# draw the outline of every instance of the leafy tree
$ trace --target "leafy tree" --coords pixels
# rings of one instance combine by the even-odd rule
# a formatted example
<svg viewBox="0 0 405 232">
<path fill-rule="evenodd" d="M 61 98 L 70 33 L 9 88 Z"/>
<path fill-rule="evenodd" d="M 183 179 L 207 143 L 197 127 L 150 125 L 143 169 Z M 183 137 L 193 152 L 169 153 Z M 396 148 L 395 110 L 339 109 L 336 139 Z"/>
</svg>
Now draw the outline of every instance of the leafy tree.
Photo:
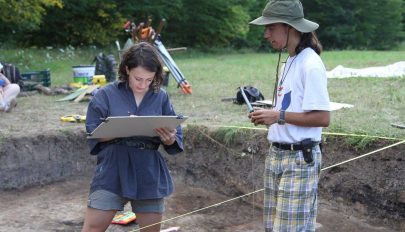
<svg viewBox="0 0 405 232">
<path fill-rule="evenodd" d="M 129 15 L 136 23 L 145 22 L 148 17 L 152 18 L 154 22 L 153 25 L 156 26 L 162 17 L 168 21 L 162 33 L 162 37 L 165 43 L 172 46 L 210 47 L 217 46 L 227 46 L 232 45 L 238 47 L 247 46 L 251 43 L 246 43 L 246 37 L 248 30 L 249 15 L 248 11 L 252 6 L 256 4 L 257 0 L 229 0 L 225 1 L 221 0 L 175 0 L 171 1 L 157 0 L 152 1 L 144 0 L 136 0 L 131 2 L 120 0 L 118 4 L 119 10 L 125 15 Z"/>
<path fill-rule="evenodd" d="M 387 0 L 381 2 L 376 9 L 376 15 L 378 15 L 375 25 L 372 44 L 373 42 L 374 46 L 370 45 L 369 47 L 372 47 L 378 49 L 384 49 L 384 50 L 392 48 L 396 44 L 403 39 L 404 32 L 403 27 L 402 20 L 403 20 L 402 16 L 403 12 L 404 14 L 403 7 L 405 1 L 401 0 Z"/>
<path fill-rule="evenodd" d="M 160 19 L 163 18 L 169 19 L 169 22 L 173 18 L 181 17 L 180 13 L 182 6 L 182 0 L 173 0 L 169 1 L 163 0 L 135 0 L 131 1 L 123 0 L 116 0 L 117 10 L 126 17 L 131 20 L 133 20 L 137 23 L 144 22 L 149 18 L 151 18 L 155 21 L 156 25 Z"/>
<path fill-rule="evenodd" d="M 262 9 L 269 0 L 174 0 L 170 1 L 162 0 L 53 0 L 0 0 L 0 36 L 0 41 L 11 44 L 47 46 L 86 45 L 94 44 L 103 46 L 113 44 L 116 39 L 125 40 L 129 35 L 125 33 L 122 27 L 126 20 L 130 20 L 136 23 L 145 22 L 149 18 L 153 19 L 152 27 L 156 28 L 161 18 L 165 18 L 167 22 L 161 35 L 166 45 L 172 46 L 209 47 L 229 46 L 237 48 L 247 47 L 260 48 L 269 48 L 268 44 L 263 38 L 263 27 L 249 26 L 248 22 L 261 15 Z M 319 23 L 320 27 L 317 32 L 326 49 L 343 48 L 370 49 L 389 49 L 405 38 L 405 0 L 381 0 L 377 1 L 363 0 L 300 0 L 304 3 L 305 17 Z"/>
<path fill-rule="evenodd" d="M 269 49 L 270 46 L 269 46 L 268 42 L 264 40 L 264 27 L 260 26 L 252 25 L 249 26 L 249 31 L 246 36 L 245 46 L 248 47 L 253 47 L 261 49 Z M 262 15 L 262 11 L 266 4 L 267 4 L 268 0 L 262 0 L 260 1 L 253 1 L 250 5 L 249 9 L 249 13 L 250 17 L 249 22 L 257 18 Z"/>
<path fill-rule="evenodd" d="M 27 0 L 23 1 L 15 0 L 0 0 L 0 29 L 2 32 L 0 36 L 1 41 L 6 41 L 13 38 L 13 37 L 17 37 L 27 31 L 31 31 L 39 28 L 43 18 L 46 13 L 48 8 L 55 7 L 61 9 L 63 5 L 61 0 Z"/>
<path fill-rule="evenodd" d="M 136 23 L 136 25 L 142 22 L 146 22 L 150 17 L 152 20 L 152 27 L 156 29 L 162 18 L 166 19 L 166 24 L 162 32 L 163 38 L 170 38 L 170 42 L 173 44 L 177 44 L 178 38 L 176 29 L 178 25 L 176 24 L 184 17 L 183 6 L 183 0 L 173 0 L 169 1 L 163 0 L 135 0 L 131 1 L 123 0 L 117 0 L 117 10 L 122 14 L 125 19 Z M 121 31 L 120 38 L 122 40 L 126 40 L 129 35 L 123 32 L 122 28 L 119 30 Z"/>
<path fill-rule="evenodd" d="M 46 12 L 47 7 L 55 6 L 61 8 L 62 8 L 62 4 L 61 0 L 27 0 L 23 1 L 13 0 L 0 0 L 0 22 L 16 25 L 23 27 L 27 29 L 31 28 L 36 28 L 40 25 L 42 18 Z"/>
<path fill-rule="evenodd" d="M 324 47 L 329 48 L 386 49 L 393 47 L 398 40 L 402 30 L 402 18 L 403 8 L 402 6 L 403 0 L 381 0 L 377 1 L 361 0 L 346 0 L 342 1 L 334 0 L 327 1 L 319 0 L 313 0 L 311 1 L 305 1 L 304 6 L 306 17 L 319 23 L 320 27 L 317 31 L 321 40 L 324 41 Z"/>
<path fill-rule="evenodd" d="M 229 0 L 225 1 L 211 0 L 183 0 L 183 6 L 180 13 L 182 15 L 168 25 L 167 30 L 174 33 L 167 36 L 168 40 L 175 40 L 179 45 L 207 47 L 216 47 L 229 45 L 233 38 L 246 34 L 248 30 L 248 26 L 247 24 L 249 17 L 243 6 L 239 4 L 239 0 Z"/>
<path fill-rule="evenodd" d="M 39 30 L 28 35 L 27 36 L 32 43 L 43 46 L 56 45 L 74 45 L 74 46 L 91 44 L 98 45 L 106 45 L 114 41 L 123 28 L 121 26 L 125 20 L 120 12 L 117 11 L 117 5 L 113 1 L 97 0 L 88 0 L 84 1 L 80 0 L 64 0 L 64 9 L 54 8 L 50 9 L 48 13 L 44 18 L 44 21 Z"/>
</svg>

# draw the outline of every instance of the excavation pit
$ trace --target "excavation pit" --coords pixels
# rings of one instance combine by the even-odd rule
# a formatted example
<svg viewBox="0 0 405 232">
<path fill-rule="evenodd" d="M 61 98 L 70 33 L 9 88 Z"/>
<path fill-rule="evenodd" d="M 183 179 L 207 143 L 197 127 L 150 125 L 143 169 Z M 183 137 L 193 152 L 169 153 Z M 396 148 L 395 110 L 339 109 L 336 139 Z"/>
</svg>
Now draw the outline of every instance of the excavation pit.
<svg viewBox="0 0 405 232">
<path fill-rule="evenodd" d="M 188 126 L 185 130 L 185 152 L 174 156 L 164 155 L 174 178 L 176 189 L 174 194 L 166 200 L 166 208 L 165 219 L 177 218 L 163 223 L 163 228 L 178 226 L 184 231 L 262 231 L 261 218 L 263 196 L 262 187 L 262 177 L 265 155 L 268 149 L 268 144 L 265 138 L 266 131 Z M 73 130 L 48 135 L 44 134 L 35 136 L 3 138 L 0 143 L 0 208 L 0 231 L 79 231 L 82 225 L 89 185 L 95 164 L 95 157 L 89 155 L 83 130 Z M 318 231 L 405 231 L 405 183 L 402 178 L 405 174 L 405 165 L 404 146 L 402 145 L 323 171 L 321 175 L 319 194 Z M 345 137 L 326 136 L 324 148 L 323 168 L 395 143 L 395 141 L 385 140 L 370 141 L 361 148 L 355 144 L 350 144 Z M 129 231 L 137 228 L 135 223 L 127 226 L 111 225 L 108 231 Z"/>
</svg>

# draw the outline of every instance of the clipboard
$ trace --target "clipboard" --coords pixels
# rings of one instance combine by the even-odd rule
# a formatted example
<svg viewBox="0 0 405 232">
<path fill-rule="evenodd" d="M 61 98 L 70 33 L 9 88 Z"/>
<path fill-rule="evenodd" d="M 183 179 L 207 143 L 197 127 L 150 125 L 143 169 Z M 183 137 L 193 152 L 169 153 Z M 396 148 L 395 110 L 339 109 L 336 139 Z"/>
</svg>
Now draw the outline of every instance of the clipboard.
<svg viewBox="0 0 405 232">
<path fill-rule="evenodd" d="M 154 129 L 157 128 L 167 127 L 168 128 L 174 129 L 182 123 L 189 117 L 185 116 L 119 116 L 117 117 L 109 117 L 104 120 L 93 132 L 89 133 L 87 137 L 88 139 L 103 138 L 120 138 L 136 136 L 147 136 L 151 137 L 158 136 Z"/>
</svg>

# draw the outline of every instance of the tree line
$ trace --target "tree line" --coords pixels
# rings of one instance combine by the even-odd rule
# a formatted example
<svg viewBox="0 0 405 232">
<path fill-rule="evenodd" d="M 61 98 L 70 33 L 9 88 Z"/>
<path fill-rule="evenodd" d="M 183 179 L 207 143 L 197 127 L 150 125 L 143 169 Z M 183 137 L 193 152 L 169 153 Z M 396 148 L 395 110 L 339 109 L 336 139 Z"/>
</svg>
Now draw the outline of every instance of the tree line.
<svg viewBox="0 0 405 232">
<path fill-rule="evenodd" d="M 138 24 L 151 18 L 154 29 L 162 18 L 166 19 L 166 24 L 162 32 L 164 43 L 173 46 L 184 46 L 200 48 L 222 47 L 245 48 L 261 48 L 267 46 L 263 38 L 263 27 L 249 26 L 248 22 L 259 16 L 268 0 L 130 0 L 24 0 L 0 0 L 0 42 L 2 46 L 36 46 L 40 47 L 53 46 L 84 46 L 88 45 L 109 46 L 116 40 L 124 41 L 129 36 L 124 30 L 122 26 L 128 19 Z M 303 0 L 305 17 L 321 24 L 317 33 L 325 49 L 391 49 L 404 40 L 405 36 L 405 0 L 380 0 L 376 1 L 364 0 Z"/>
</svg>

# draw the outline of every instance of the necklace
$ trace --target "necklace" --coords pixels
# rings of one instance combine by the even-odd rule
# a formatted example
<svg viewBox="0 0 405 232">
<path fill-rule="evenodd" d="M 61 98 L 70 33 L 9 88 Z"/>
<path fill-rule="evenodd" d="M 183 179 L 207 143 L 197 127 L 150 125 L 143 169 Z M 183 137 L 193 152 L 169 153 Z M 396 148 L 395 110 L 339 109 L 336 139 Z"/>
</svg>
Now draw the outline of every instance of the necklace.
<svg viewBox="0 0 405 232">
<path fill-rule="evenodd" d="M 282 95 L 281 93 L 283 89 L 283 84 L 285 79 L 288 74 L 289 71 L 294 61 L 298 55 L 299 54 L 295 55 L 291 62 L 290 63 L 285 74 L 284 73 L 286 68 L 284 65 L 284 67 L 281 79 L 277 89 L 278 90 L 278 94 L 276 95 L 280 96 Z M 287 59 L 285 62 L 285 64 L 287 64 L 288 56 Z"/>
</svg>

